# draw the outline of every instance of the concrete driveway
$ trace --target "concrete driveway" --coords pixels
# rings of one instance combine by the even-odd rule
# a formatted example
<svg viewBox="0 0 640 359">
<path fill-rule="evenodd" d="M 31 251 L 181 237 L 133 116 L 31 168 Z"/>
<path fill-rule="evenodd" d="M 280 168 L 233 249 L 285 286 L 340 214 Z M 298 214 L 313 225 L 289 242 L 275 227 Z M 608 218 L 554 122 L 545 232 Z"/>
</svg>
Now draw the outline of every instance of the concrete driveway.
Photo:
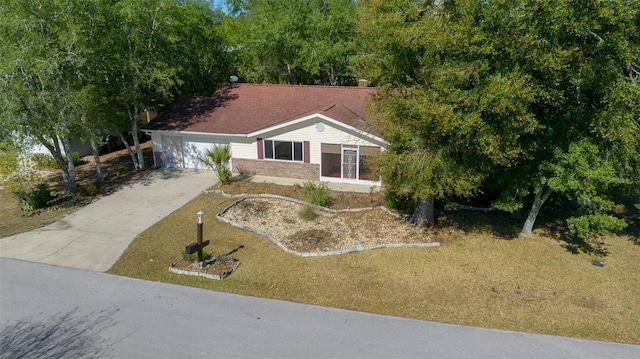
<svg viewBox="0 0 640 359">
<path fill-rule="evenodd" d="M 36 230 L 0 239 L 0 257 L 4 257 L 100 272 L 108 270 L 118 259 L 134 238 L 144 230 L 190 201 L 208 187 L 216 183 L 216 177 L 212 171 L 202 171 L 167 169 L 159 169 L 136 182 L 96 201 L 52 224 Z"/>
</svg>

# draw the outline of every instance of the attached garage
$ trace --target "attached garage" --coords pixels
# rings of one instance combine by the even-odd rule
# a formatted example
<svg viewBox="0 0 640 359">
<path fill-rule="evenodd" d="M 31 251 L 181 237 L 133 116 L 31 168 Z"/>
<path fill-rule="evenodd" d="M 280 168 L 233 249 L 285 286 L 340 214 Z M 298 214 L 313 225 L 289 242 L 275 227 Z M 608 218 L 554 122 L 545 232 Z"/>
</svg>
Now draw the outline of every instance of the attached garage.
<svg viewBox="0 0 640 359">
<path fill-rule="evenodd" d="M 211 150 L 218 145 L 229 145 L 229 141 L 209 137 L 197 136 L 164 135 L 161 135 L 162 153 L 162 159 L 164 167 L 177 168 L 186 168 L 203 170 L 208 168 L 200 159 L 201 156 L 205 155 L 207 150 Z"/>
</svg>

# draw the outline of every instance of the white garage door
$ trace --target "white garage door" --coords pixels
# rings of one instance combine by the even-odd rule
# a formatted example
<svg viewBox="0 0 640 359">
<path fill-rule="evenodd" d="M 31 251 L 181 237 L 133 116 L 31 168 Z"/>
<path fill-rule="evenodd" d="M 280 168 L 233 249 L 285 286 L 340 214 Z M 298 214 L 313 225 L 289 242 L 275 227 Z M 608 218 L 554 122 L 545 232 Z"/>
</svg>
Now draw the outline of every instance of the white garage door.
<svg viewBox="0 0 640 359">
<path fill-rule="evenodd" d="M 209 169 L 199 158 L 205 155 L 207 150 L 213 150 L 214 146 L 228 144 L 228 142 L 224 143 L 218 139 L 214 139 L 195 137 L 183 137 L 182 145 L 183 149 L 184 163 L 185 168 L 200 169 Z"/>
<path fill-rule="evenodd" d="M 182 168 L 184 165 L 183 161 L 182 140 L 181 136 L 170 136 L 162 135 L 162 142 L 164 157 L 163 161 L 166 167 L 175 168 Z"/>
</svg>

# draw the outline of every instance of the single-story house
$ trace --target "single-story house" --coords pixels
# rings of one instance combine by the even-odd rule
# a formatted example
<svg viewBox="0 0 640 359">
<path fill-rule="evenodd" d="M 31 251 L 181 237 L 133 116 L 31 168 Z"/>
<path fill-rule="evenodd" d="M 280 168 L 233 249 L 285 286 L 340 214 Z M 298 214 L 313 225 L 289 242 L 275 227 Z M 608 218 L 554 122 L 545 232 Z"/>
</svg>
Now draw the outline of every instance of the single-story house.
<svg viewBox="0 0 640 359">
<path fill-rule="evenodd" d="M 384 140 L 366 131 L 367 110 L 365 105 L 377 89 L 365 86 L 349 87 L 249 84 L 231 84 L 223 87 L 210 97 L 197 97 L 178 100 L 150 122 L 150 130 L 155 166 L 200 169 L 207 168 L 198 157 L 216 145 L 229 145 L 231 152 L 231 168 L 234 173 L 283 177 L 306 180 L 380 185 L 379 174 L 371 173 L 364 159 L 379 152 L 389 144 Z"/>
</svg>

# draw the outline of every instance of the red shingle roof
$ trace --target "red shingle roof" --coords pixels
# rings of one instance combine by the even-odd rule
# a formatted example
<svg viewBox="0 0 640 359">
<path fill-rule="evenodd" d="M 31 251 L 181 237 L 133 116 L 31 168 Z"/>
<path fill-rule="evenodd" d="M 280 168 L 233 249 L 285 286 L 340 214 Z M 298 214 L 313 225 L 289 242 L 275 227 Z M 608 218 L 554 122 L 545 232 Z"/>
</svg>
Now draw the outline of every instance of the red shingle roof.
<svg viewBox="0 0 640 359">
<path fill-rule="evenodd" d="M 367 118 L 365 104 L 375 92 L 376 88 L 355 87 L 276 85 L 234 84 L 223 87 L 210 97 L 185 98 L 176 101 L 151 122 L 151 129 L 228 134 L 247 134 L 304 117 L 315 113 L 319 113 L 353 127 L 359 128 Z"/>
</svg>

